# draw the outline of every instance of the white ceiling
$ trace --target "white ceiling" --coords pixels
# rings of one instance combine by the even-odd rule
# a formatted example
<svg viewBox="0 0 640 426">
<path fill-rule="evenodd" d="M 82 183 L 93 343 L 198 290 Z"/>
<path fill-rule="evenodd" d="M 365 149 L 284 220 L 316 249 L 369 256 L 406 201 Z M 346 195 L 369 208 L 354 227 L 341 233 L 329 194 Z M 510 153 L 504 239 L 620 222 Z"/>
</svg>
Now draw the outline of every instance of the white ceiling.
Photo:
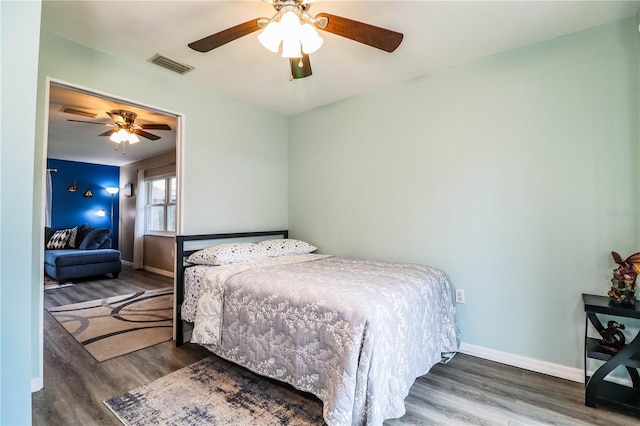
<svg viewBox="0 0 640 426">
<path fill-rule="evenodd" d="M 47 157 L 62 160 L 119 166 L 134 162 L 175 149 L 176 141 L 177 117 L 115 100 L 96 96 L 73 89 L 52 84 L 50 88 L 49 101 L 49 112 Z M 105 112 L 115 110 L 127 110 L 137 114 L 134 124 L 168 124 L 172 130 L 145 130 L 161 139 L 151 140 L 141 137 L 139 142 L 132 145 L 126 144 L 124 154 L 120 145 L 110 141 L 108 137 L 99 135 L 114 128 L 116 123 Z M 60 111 L 64 106 L 95 114 L 94 118 Z"/>
<path fill-rule="evenodd" d="M 254 33 L 206 53 L 190 50 L 188 43 L 257 17 L 271 17 L 274 12 L 273 6 L 258 0 L 228 1 L 62 1 L 45 0 L 43 4 L 42 29 L 100 51 L 154 67 L 148 60 L 158 53 L 196 69 L 177 77 L 284 114 L 294 114 L 415 77 L 440 69 L 633 16 L 638 12 L 640 1 L 347 1 L 321 0 L 310 8 L 311 15 L 326 12 L 404 33 L 404 40 L 395 52 L 389 53 L 322 31 L 324 45 L 311 56 L 313 76 L 289 82 L 289 62 L 261 46 Z"/>
</svg>

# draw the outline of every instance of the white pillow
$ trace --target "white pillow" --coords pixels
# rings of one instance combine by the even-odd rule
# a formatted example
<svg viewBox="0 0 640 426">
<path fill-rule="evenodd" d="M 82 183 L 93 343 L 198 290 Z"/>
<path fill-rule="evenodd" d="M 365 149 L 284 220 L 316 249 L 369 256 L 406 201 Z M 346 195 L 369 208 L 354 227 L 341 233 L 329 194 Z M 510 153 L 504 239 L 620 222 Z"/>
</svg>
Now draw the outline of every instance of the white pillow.
<svg viewBox="0 0 640 426">
<path fill-rule="evenodd" d="M 310 253 L 318 249 L 316 247 L 303 241 L 292 239 L 273 239 L 259 242 L 258 245 L 264 248 L 268 256 L 272 257 L 290 255 L 297 255 Z"/>
<path fill-rule="evenodd" d="M 269 257 L 264 248 L 254 243 L 229 243 L 209 247 L 191 254 L 186 260 L 190 263 L 194 264 L 209 265 L 214 265 L 216 266 L 242 262 L 257 259 Z"/>
</svg>

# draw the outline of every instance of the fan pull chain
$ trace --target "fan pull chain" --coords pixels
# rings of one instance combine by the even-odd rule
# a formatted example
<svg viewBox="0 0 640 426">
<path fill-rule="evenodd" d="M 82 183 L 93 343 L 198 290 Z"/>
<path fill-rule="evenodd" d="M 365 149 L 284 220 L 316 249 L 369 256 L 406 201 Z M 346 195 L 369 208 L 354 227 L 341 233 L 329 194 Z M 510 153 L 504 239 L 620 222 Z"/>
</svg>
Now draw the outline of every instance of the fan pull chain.
<svg viewBox="0 0 640 426">
<path fill-rule="evenodd" d="M 122 143 L 122 147 L 123 147 L 122 151 L 122 155 L 125 155 L 125 146 L 123 141 Z M 120 150 L 119 149 L 120 143 L 118 143 L 115 148 L 116 151 Z"/>
<path fill-rule="evenodd" d="M 297 65 L 299 68 L 303 68 L 304 66 L 303 62 L 303 58 L 301 56 L 300 59 Z M 295 77 L 291 74 L 289 78 L 289 81 L 292 81 L 294 78 Z"/>
</svg>

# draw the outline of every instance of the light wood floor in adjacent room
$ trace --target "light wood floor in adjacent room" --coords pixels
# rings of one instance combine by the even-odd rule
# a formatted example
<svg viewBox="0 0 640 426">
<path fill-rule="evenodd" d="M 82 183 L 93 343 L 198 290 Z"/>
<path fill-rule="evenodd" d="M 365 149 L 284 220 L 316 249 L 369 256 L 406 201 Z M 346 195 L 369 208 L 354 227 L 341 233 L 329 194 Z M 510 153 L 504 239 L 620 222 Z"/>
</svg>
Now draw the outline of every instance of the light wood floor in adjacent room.
<svg viewBox="0 0 640 426">
<path fill-rule="evenodd" d="M 640 425 L 640 419 L 600 408 L 592 408 L 584 406 L 584 385 L 508 366 L 458 353 L 448 365 L 436 365 L 430 373 L 416 380 L 406 401 L 407 413 L 403 418 L 384 422 L 387 426 L 408 425 L 583 425 L 621 426 Z M 98 363 L 45 310 L 44 315 L 44 389 L 33 394 L 33 425 L 121 425 L 101 401 L 152 381 L 210 355 L 207 350 L 197 345 L 187 344 L 177 349 L 171 341 L 113 359 Z M 142 271 L 135 271 L 125 267 L 119 278 L 80 282 L 72 287 L 45 291 L 44 307 L 50 307 L 170 286 L 173 279 Z"/>
</svg>

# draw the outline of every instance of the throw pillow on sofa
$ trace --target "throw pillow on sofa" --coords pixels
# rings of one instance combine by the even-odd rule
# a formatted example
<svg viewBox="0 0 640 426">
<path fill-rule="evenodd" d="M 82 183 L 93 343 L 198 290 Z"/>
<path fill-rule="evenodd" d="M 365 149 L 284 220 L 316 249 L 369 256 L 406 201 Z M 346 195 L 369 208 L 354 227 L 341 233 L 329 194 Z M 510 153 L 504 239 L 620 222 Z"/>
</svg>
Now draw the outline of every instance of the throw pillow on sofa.
<svg viewBox="0 0 640 426">
<path fill-rule="evenodd" d="M 111 233 L 111 229 L 99 228 L 94 228 L 87 234 L 78 248 L 81 249 L 92 250 L 97 249 L 110 237 Z"/>
<path fill-rule="evenodd" d="M 73 249 L 78 248 L 82 240 L 86 235 L 92 229 L 87 223 L 82 225 L 71 228 L 63 228 L 57 229 L 55 228 L 45 227 L 45 237 L 44 239 L 45 249 L 49 249 L 48 244 L 51 239 L 56 232 L 57 231 L 69 231 L 69 236 L 66 245 L 63 247 L 59 247 L 57 248 L 69 249 Z M 60 244 L 56 243 L 56 247 Z"/>
<path fill-rule="evenodd" d="M 47 243 L 46 248 L 49 249 L 63 249 L 67 244 L 71 234 L 72 230 L 70 229 L 61 229 L 55 231 Z"/>
<path fill-rule="evenodd" d="M 79 226 L 77 231 L 74 248 L 79 248 L 81 244 L 86 237 L 93 228 L 89 225 L 86 223 L 80 226 Z"/>
<path fill-rule="evenodd" d="M 69 238 L 68 239 L 65 248 L 76 248 L 76 240 L 78 228 L 76 225 L 76 227 L 70 228 Z"/>
<path fill-rule="evenodd" d="M 52 228 L 48 227 L 45 227 L 45 231 L 44 244 L 45 250 L 51 238 L 57 230 L 57 229 Z"/>
</svg>

